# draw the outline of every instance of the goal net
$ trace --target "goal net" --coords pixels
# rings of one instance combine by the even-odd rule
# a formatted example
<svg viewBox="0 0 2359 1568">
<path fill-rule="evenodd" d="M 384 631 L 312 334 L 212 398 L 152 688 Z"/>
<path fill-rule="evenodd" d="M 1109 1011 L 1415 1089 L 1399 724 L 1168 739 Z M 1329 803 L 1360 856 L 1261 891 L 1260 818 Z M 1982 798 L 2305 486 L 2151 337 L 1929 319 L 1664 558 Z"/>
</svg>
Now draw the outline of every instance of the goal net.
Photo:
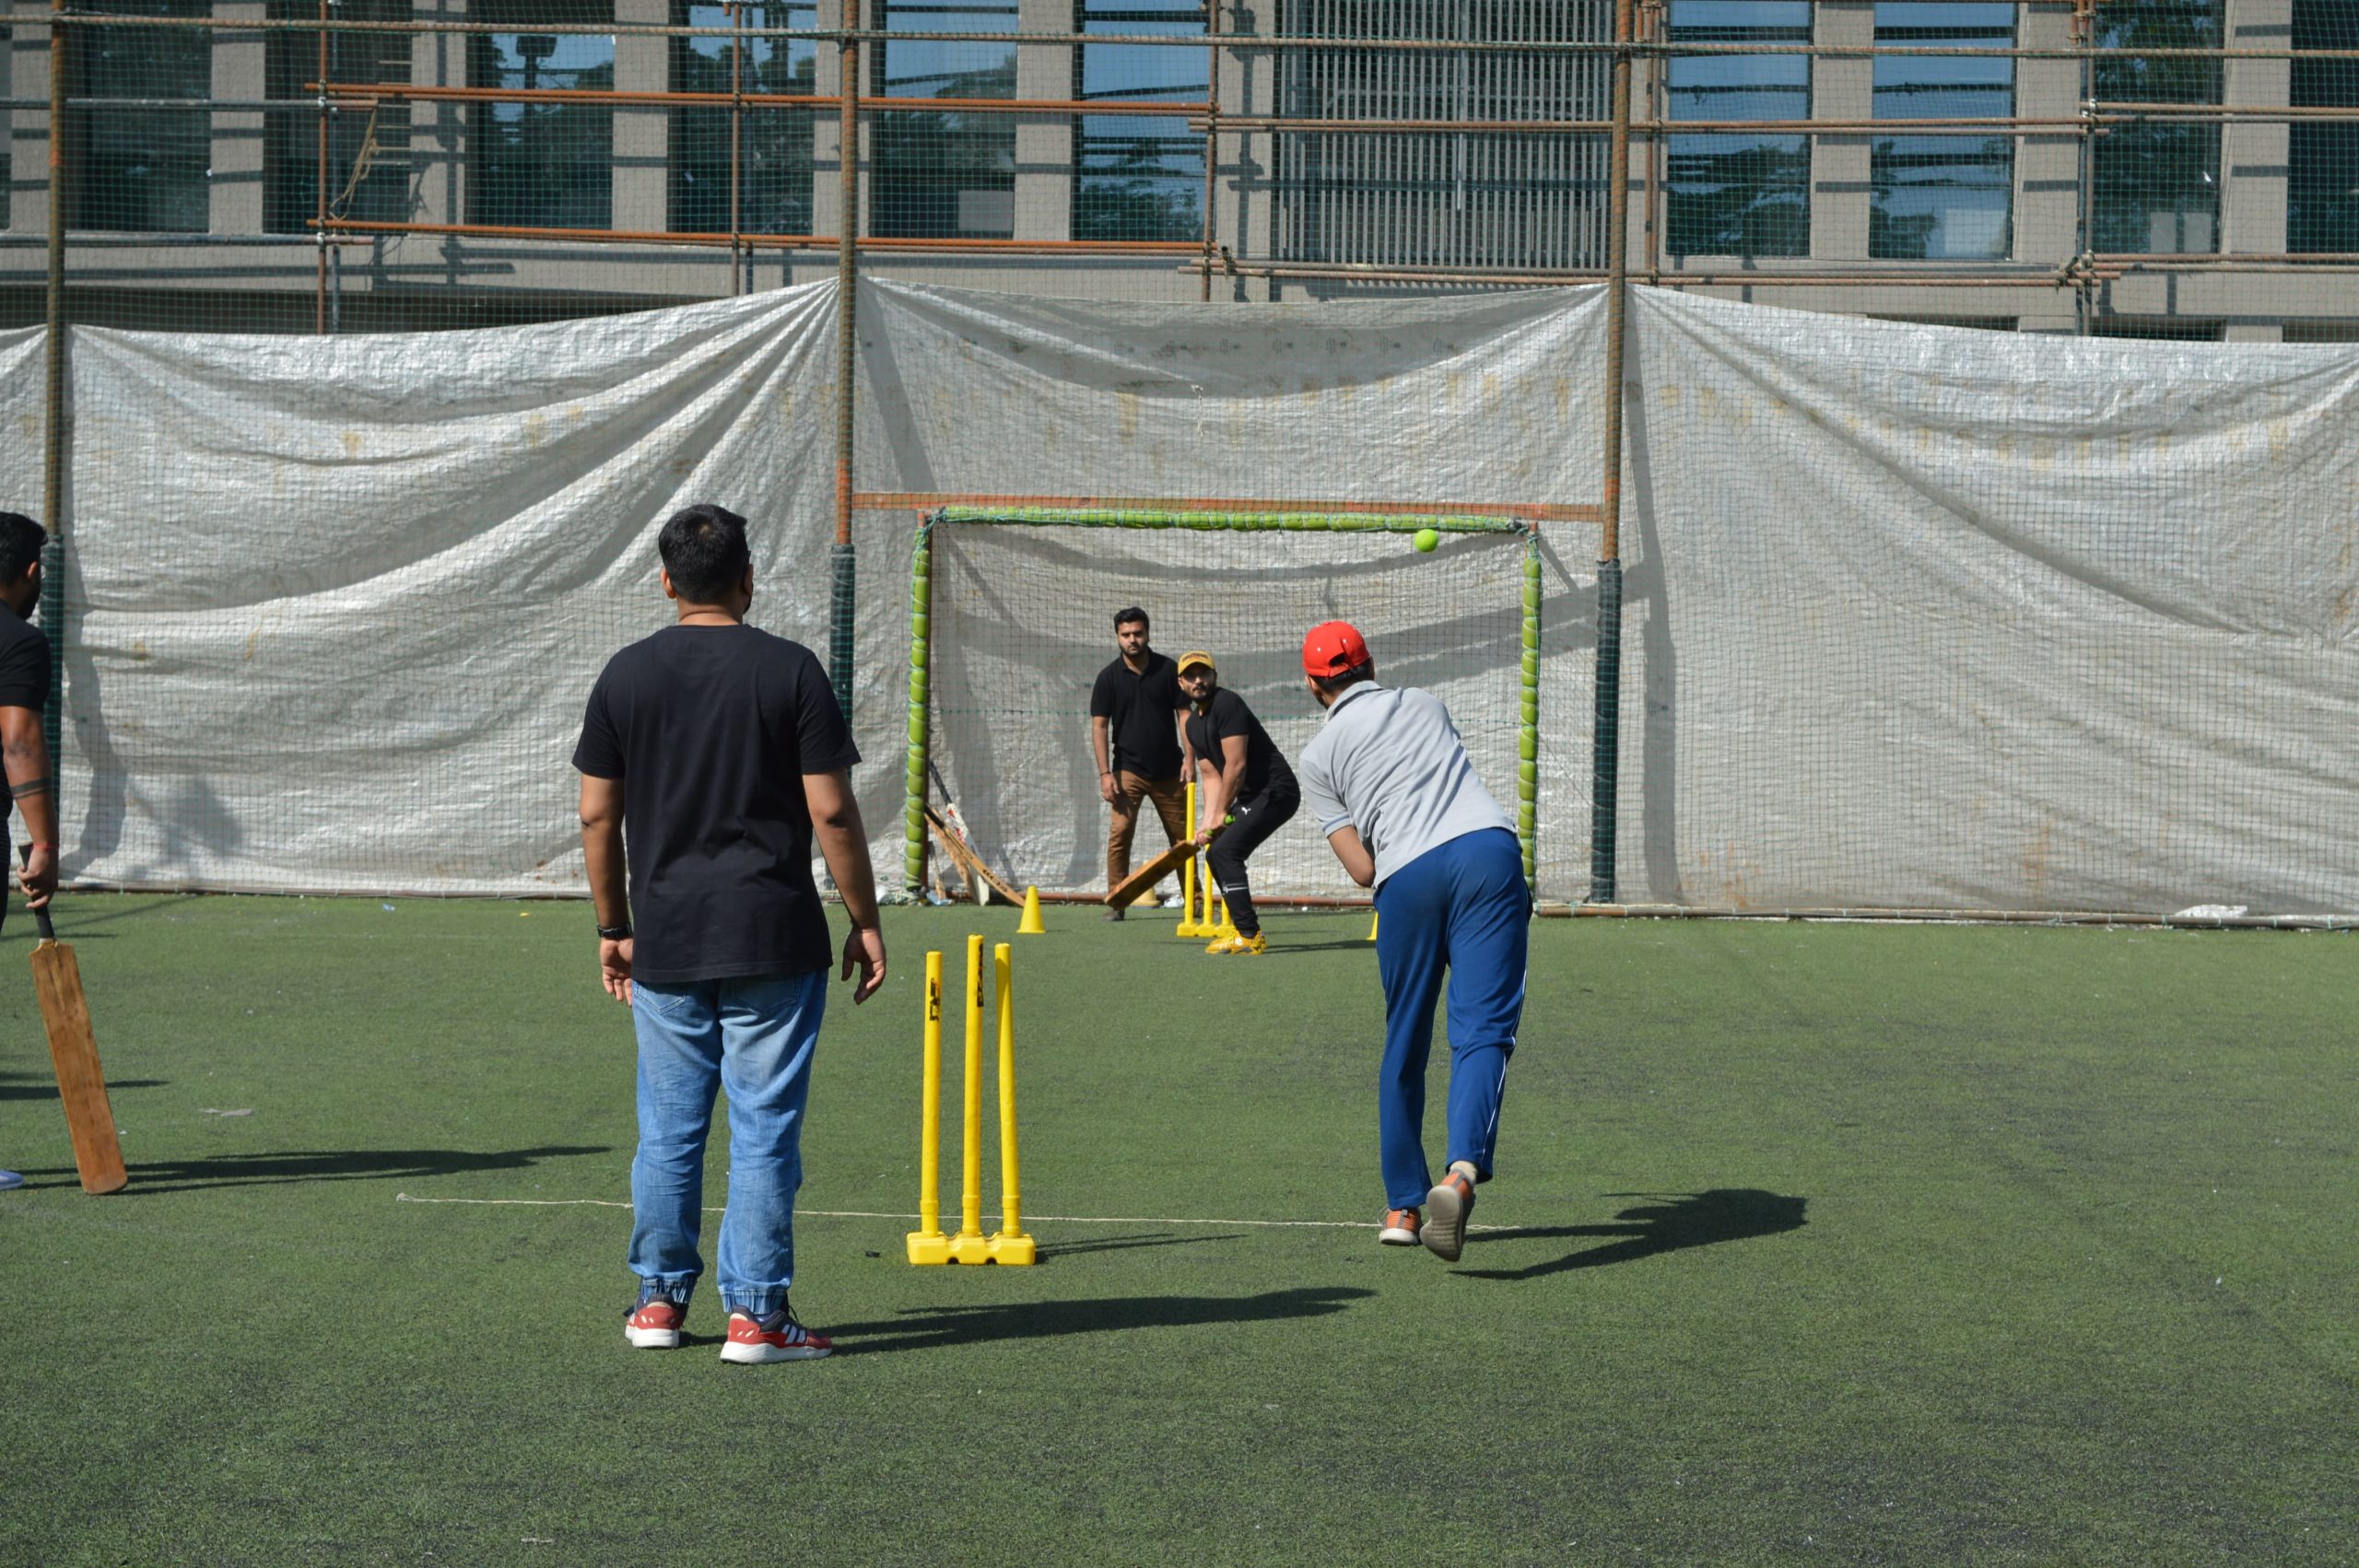
<svg viewBox="0 0 2359 1568">
<path fill-rule="evenodd" d="M 1148 611 L 1153 649 L 1170 656 L 1199 648 L 1214 655 L 1222 685 L 1240 694 L 1291 764 L 1316 731 L 1322 713 L 1305 684 L 1298 652 L 1303 633 L 1322 620 L 1347 619 L 1364 633 L 1384 684 L 1426 688 L 1449 707 L 1479 776 L 1519 825 L 1530 872 L 1534 834 L 1532 740 L 1536 722 L 1539 553 L 1525 525 L 1507 519 L 1048 509 L 938 512 L 921 531 L 914 556 L 907 865 L 911 891 L 921 888 L 927 843 L 922 804 L 947 786 L 985 862 L 1020 890 L 1102 892 L 1109 812 L 1099 796 L 1087 709 L 1097 674 L 1117 656 L 1112 617 L 1133 604 Z M 1253 856 L 1256 898 L 1359 896 L 1308 817 L 1298 815 Z M 1132 848 L 1134 867 L 1161 851 L 1167 839 L 1149 807 Z M 1414 532 L 1430 526 L 1442 535 L 1430 554 L 1414 548 Z"/>
</svg>

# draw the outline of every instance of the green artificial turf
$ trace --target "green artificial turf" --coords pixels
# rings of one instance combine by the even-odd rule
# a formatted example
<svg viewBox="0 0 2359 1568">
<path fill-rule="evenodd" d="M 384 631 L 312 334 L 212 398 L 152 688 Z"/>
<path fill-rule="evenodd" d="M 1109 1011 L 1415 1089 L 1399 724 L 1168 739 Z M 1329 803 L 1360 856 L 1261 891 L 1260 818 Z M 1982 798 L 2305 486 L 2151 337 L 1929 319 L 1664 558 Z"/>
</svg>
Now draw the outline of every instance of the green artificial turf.
<svg viewBox="0 0 2359 1568">
<path fill-rule="evenodd" d="M 2349 936 L 1844 924 L 1543 921 L 1499 1151 L 1462 1263 L 1375 1246 L 1374 1069 L 1382 1017 L 1365 914 L 1273 918 L 1267 957 L 1209 959 L 1161 922 L 1052 907 L 1048 935 L 1015 940 L 1026 1208 L 1044 1257 L 1035 1269 L 911 1269 L 922 951 L 1014 931 L 1011 911 L 892 910 L 889 988 L 856 1012 L 837 989 L 811 1100 L 796 1307 L 839 1343 L 830 1361 L 746 1369 L 719 1363 L 717 1296 L 700 1294 L 682 1352 L 629 1352 L 622 1341 L 632 1071 L 628 1015 L 597 989 L 588 910 L 580 905 L 124 896 L 66 899 L 59 924 L 79 954 L 134 1186 L 100 1199 L 76 1188 L 16 917 L 1 939 L 0 1159 L 33 1182 L 0 1198 L 0 1562 L 1327 1563 L 2352 1562 L 2359 1557 L 2358 940 Z M 944 1204 L 957 1206 L 956 1017 L 951 1020 Z M 995 1148 L 985 1156 L 987 1229 L 998 1211 Z"/>
</svg>

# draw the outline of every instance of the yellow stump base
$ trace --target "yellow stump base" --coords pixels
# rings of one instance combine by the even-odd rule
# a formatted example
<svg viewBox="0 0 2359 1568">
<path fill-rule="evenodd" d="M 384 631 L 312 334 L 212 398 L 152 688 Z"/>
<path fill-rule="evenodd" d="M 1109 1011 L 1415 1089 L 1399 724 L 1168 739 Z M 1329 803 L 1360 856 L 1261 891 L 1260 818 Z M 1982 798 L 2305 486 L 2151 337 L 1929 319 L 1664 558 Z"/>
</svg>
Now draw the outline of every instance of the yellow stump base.
<svg viewBox="0 0 2359 1568">
<path fill-rule="evenodd" d="M 1021 1232 L 993 1234 L 988 1240 L 987 1245 L 992 1261 L 1004 1265 L 1030 1265 L 1036 1262 L 1035 1239 Z"/>
<path fill-rule="evenodd" d="M 980 1265 L 993 1261 L 990 1250 L 990 1239 L 980 1234 L 968 1235 L 962 1234 L 949 1238 L 947 1244 L 947 1256 L 950 1262 L 965 1265 Z"/>
<path fill-rule="evenodd" d="M 948 1238 L 940 1233 L 913 1232 L 907 1234 L 906 1240 L 909 1261 L 914 1265 L 946 1265 L 951 1259 Z"/>
</svg>

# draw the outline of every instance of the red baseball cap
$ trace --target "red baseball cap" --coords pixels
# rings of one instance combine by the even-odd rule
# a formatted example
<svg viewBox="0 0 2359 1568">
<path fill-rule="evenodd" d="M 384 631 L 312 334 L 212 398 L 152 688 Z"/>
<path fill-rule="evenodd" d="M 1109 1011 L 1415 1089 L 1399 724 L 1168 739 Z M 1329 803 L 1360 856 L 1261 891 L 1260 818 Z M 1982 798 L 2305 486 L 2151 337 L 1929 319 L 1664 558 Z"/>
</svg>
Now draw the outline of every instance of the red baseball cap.
<svg viewBox="0 0 2359 1568">
<path fill-rule="evenodd" d="M 1370 661 L 1370 655 L 1361 634 L 1348 623 L 1338 620 L 1323 623 L 1312 628 L 1306 636 L 1301 650 L 1306 673 L 1324 680 Z"/>
</svg>

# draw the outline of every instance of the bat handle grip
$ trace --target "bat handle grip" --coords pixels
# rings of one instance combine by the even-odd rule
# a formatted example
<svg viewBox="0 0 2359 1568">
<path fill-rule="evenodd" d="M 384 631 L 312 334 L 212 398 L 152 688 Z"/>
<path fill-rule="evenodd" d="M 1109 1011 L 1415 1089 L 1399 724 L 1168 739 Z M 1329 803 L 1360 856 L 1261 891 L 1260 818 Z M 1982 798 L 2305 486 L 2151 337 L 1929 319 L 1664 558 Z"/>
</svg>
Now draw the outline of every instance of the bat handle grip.
<svg viewBox="0 0 2359 1568">
<path fill-rule="evenodd" d="M 40 937 L 44 941 L 55 941 L 55 935 L 52 919 L 48 908 L 44 906 L 31 910 L 35 919 Z M 18 848 L 20 865 L 29 865 L 32 845 L 28 843 Z"/>
</svg>

